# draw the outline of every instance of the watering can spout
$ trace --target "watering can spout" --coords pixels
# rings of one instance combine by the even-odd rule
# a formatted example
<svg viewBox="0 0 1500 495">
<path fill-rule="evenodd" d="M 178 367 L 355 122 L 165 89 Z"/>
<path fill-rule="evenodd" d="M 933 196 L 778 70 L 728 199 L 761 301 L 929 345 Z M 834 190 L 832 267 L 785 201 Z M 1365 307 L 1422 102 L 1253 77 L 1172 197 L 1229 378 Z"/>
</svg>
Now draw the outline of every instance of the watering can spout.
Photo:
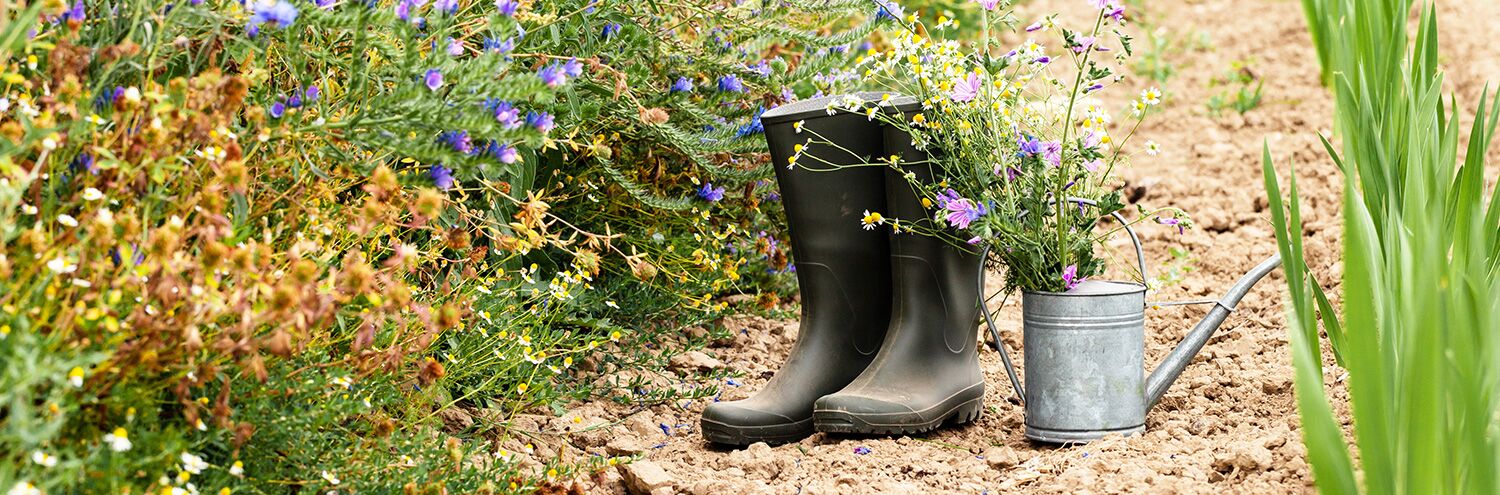
<svg viewBox="0 0 1500 495">
<path fill-rule="evenodd" d="M 1201 350 L 1213 334 L 1253 286 L 1266 275 L 1281 265 L 1281 258 L 1277 255 L 1273 255 L 1240 278 L 1214 306 L 1207 316 L 1195 326 L 1183 341 L 1167 355 L 1152 373 L 1146 382 L 1148 405 L 1148 409 L 1159 401 L 1196 354 Z"/>
</svg>

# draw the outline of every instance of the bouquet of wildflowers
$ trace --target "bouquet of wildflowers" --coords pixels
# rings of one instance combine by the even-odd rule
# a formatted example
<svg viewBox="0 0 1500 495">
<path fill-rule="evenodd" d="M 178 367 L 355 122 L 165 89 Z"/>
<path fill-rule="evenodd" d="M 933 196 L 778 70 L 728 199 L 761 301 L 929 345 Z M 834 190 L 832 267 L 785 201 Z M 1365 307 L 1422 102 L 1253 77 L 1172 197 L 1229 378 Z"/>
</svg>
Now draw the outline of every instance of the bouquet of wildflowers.
<svg viewBox="0 0 1500 495">
<path fill-rule="evenodd" d="M 1115 174 L 1129 159 L 1129 142 L 1144 119 L 1162 100 L 1157 88 L 1145 89 L 1123 112 L 1127 117 L 1119 123 L 1098 95 L 1124 81 L 1120 68 L 1131 54 L 1130 38 L 1119 30 L 1125 20 L 1123 7 L 1113 0 L 1086 0 L 1095 13 L 1092 29 L 1083 32 L 1062 28 L 1051 15 L 1025 28 L 1029 39 L 1009 51 L 999 48 L 991 35 L 993 25 L 1014 26 L 1006 0 L 980 0 L 984 35 L 974 45 L 934 38 L 955 30 L 957 21 L 940 16 L 930 30 L 915 13 L 906 14 L 892 2 L 883 9 L 903 27 L 885 51 L 872 50 L 859 61 L 868 79 L 892 93 L 873 103 L 850 97 L 828 109 L 858 112 L 910 132 L 915 147 L 929 153 L 926 162 L 903 161 L 899 156 L 881 158 L 880 163 L 905 171 L 922 203 L 932 211 L 927 219 L 890 219 L 872 211 L 864 220 L 868 227 L 888 223 L 895 231 L 941 236 L 970 249 L 989 248 L 990 260 L 1008 268 L 1006 290 L 1063 291 L 1105 270 L 1094 248 L 1122 227 L 1102 228 L 1097 220 L 1124 209 Z M 1181 209 L 1140 209 L 1132 223 L 1150 219 L 1182 229 L 1191 225 Z M 909 170 L 918 166 L 930 167 L 935 180 L 920 180 Z M 1149 141 L 1140 150 L 1155 156 L 1158 145 Z M 830 144 L 813 134 L 808 143 Z"/>
</svg>

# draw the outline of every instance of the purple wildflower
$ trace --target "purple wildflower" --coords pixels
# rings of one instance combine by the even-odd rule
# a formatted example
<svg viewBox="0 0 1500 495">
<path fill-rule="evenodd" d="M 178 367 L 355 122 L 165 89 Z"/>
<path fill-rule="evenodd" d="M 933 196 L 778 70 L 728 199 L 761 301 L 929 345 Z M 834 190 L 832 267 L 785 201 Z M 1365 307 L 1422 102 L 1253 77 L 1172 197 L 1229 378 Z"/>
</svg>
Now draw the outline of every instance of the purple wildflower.
<svg viewBox="0 0 1500 495">
<path fill-rule="evenodd" d="M 320 96 L 320 88 L 316 85 L 311 85 L 306 88 L 304 99 L 306 103 L 311 104 L 316 102 Z"/>
<path fill-rule="evenodd" d="M 877 7 L 876 15 L 877 19 L 899 20 L 904 13 L 904 9 L 894 1 L 890 0 L 875 0 Z"/>
<path fill-rule="evenodd" d="M 709 202 L 717 202 L 723 199 L 725 190 L 725 188 L 723 187 L 714 188 L 712 183 L 705 183 L 698 191 L 698 196 L 703 199 Z"/>
<path fill-rule="evenodd" d="M 292 4 L 284 0 L 261 0 L 252 7 L 253 12 L 248 22 L 250 26 L 257 27 L 265 23 L 271 23 L 280 28 L 289 27 L 293 25 L 298 15 L 298 9 Z"/>
<path fill-rule="evenodd" d="M 756 65 L 746 67 L 751 71 L 761 77 L 769 77 L 772 73 L 772 69 L 768 61 L 764 60 L 760 60 Z"/>
<path fill-rule="evenodd" d="M 1060 166 L 1062 148 L 1060 143 L 1055 141 L 1048 141 L 1040 144 L 1042 159 L 1052 166 L 1056 167 Z"/>
<path fill-rule="evenodd" d="M 745 92 L 745 88 L 742 82 L 738 76 L 732 74 L 721 76 L 718 80 L 718 89 L 722 92 L 729 92 L 738 93 Z"/>
<path fill-rule="evenodd" d="M 978 73 L 970 73 L 966 79 L 957 83 L 950 93 L 950 97 L 957 102 L 968 102 L 977 97 L 981 84 Z"/>
<path fill-rule="evenodd" d="M 300 93 L 294 93 L 287 100 L 287 106 L 293 108 L 298 108 L 302 106 L 303 101 Z"/>
<path fill-rule="evenodd" d="M 448 55 L 454 57 L 459 57 L 463 55 L 465 51 L 463 41 L 453 38 L 449 38 L 448 42 L 447 51 Z"/>
<path fill-rule="evenodd" d="M 456 13 L 458 6 L 458 0 L 436 0 L 433 5 L 434 10 L 442 12 L 449 15 Z"/>
<path fill-rule="evenodd" d="M 86 20 L 86 11 L 82 0 L 77 0 L 69 10 L 63 13 L 62 18 L 63 21 L 76 21 L 81 22 Z"/>
<path fill-rule="evenodd" d="M 1065 290 L 1071 290 L 1075 288 L 1086 279 L 1078 277 L 1076 264 L 1071 264 L 1064 268 L 1062 275 L 1062 282 L 1063 280 Z"/>
<path fill-rule="evenodd" d="M 455 180 L 452 174 L 452 169 L 447 168 L 439 164 L 431 167 L 429 171 L 429 176 L 437 187 L 444 190 L 452 188 L 455 183 Z"/>
<path fill-rule="evenodd" d="M 866 455 L 871 453 L 871 449 L 867 447 L 863 446 L 858 446 L 853 449 L 853 453 L 857 455 Z"/>
<path fill-rule="evenodd" d="M 540 70 L 537 75 L 544 82 L 546 86 L 554 88 L 562 85 L 567 82 L 567 77 L 562 69 L 558 66 L 554 64 L 545 67 Z"/>
<path fill-rule="evenodd" d="M 515 38 L 509 38 L 503 41 L 492 38 L 487 38 L 484 42 L 484 50 L 491 51 L 497 53 L 508 53 L 514 50 L 515 44 Z"/>
<path fill-rule="evenodd" d="M 1044 27 L 1044 23 L 1042 21 L 1038 21 L 1026 27 L 1025 30 L 1028 32 L 1034 32 L 1040 30 Z"/>
<path fill-rule="evenodd" d="M 1050 57 L 1046 56 L 1036 58 L 1034 62 L 1040 65 L 1044 65 L 1050 63 Z"/>
<path fill-rule="evenodd" d="M 277 102 L 272 104 L 269 110 L 269 114 L 272 118 L 276 119 L 280 119 L 285 113 L 286 108 L 284 104 L 280 102 Z"/>
<path fill-rule="evenodd" d="M 439 142 L 446 144 L 459 153 L 470 154 L 474 149 L 471 138 L 467 132 L 462 130 L 457 130 L 453 131 L 446 131 L 440 134 L 438 138 Z"/>
<path fill-rule="evenodd" d="M 1102 160 L 1098 159 L 1093 160 L 1089 161 L 1082 164 L 1085 169 L 1090 172 L 1094 172 L 1098 170 L 1103 164 Z"/>
<path fill-rule="evenodd" d="M 998 6 L 999 0 L 974 0 L 985 10 L 993 10 Z"/>
<path fill-rule="evenodd" d="M 332 9 L 337 0 L 316 0 L 315 3 L 316 6 L 323 9 L 328 10 Z"/>
<path fill-rule="evenodd" d="M 1091 36 L 1080 36 L 1075 39 L 1075 44 L 1072 48 L 1075 53 L 1082 53 L 1092 47 L 1096 41 L 1096 38 Z"/>
<path fill-rule="evenodd" d="M 497 159 L 506 164 L 512 164 L 518 161 L 520 158 L 519 151 L 514 147 L 503 143 L 498 145 L 498 146 L 494 153 Z"/>
<path fill-rule="evenodd" d="M 544 134 L 550 132 L 555 126 L 555 121 L 554 117 L 546 112 L 528 112 L 525 120 L 526 124 L 535 128 Z"/>
<path fill-rule="evenodd" d="M 606 40 L 618 34 L 623 27 L 618 23 L 612 22 L 605 25 L 601 32 L 601 38 L 606 39 Z"/>
<path fill-rule="evenodd" d="M 1125 9 L 1122 5 L 1114 2 L 1111 2 L 1106 5 L 1104 15 L 1112 19 L 1116 22 L 1119 23 L 1124 21 Z"/>
<path fill-rule="evenodd" d="M 950 225 L 962 229 L 967 229 L 971 223 L 987 213 L 984 207 L 971 200 L 964 198 L 947 201 L 945 208 L 948 212 L 946 219 Z"/>
<path fill-rule="evenodd" d="M 563 72 L 569 77 L 574 78 L 580 77 L 583 73 L 583 64 L 575 58 L 570 58 L 562 67 Z"/>
<path fill-rule="evenodd" d="M 693 83 L 689 78 L 682 76 L 677 79 L 672 85 L 669 92 L 689 92 L 693 91 L 694 87 Z"/>
<path fill-rule="evenodd" d="M 501 101 L 496 104 L 494 110 L 496 119 L 504 129 L 513 129 L 519 126 L 521 122 L 519 110 L 508 102 Z"/>
<path fill-rule="evenodd" d="M 1176 226 L 1179 232 L 1179 234 L 1183 234 L 1185 231 L 1185 227 L 1179 219 L 1174 217 L 1168 218 L 1159 217 L 1155 220 L 1160 224 L 1172 226 Z"/>
<path fill-rule="evenodd" d="M 442 73 L 437 69 L 430 69 L 426 71 L 424 78 L 424 83 L 430 90 L 435 91 L 442 87 L 444 84 L 444 79 Z"/>
<path fill-rule="evenodd" d="M 1022 135 L 1018 137 L 1017 141 L 1018 145 L 1018 149 L 1017 156 L 1022 158 L 1026 157 L 1035 156 L 1041 153 L 1043 149 L 1041 141 L 1036 138 Z"/>
<path fill-rule="evenodd" d="M 496 0 L 495 5 L 499 13 L 506 16 L 514 16 L 520 5 L 519 0 Z"/>
<path fill-rule="evenodd" d="M 938 208 L 947 208 L 948 203 L 954 201 L 964 199 L 955 190 L 948 188 L 943 192 L 938 194 L 936 203 Z"/>
<path fill-rule="evenodd" d="M 977 245 L 983 242 L 982 236 L 975 236 L 967 241 L 967 244 L 972 245 Z"/>
</svg>

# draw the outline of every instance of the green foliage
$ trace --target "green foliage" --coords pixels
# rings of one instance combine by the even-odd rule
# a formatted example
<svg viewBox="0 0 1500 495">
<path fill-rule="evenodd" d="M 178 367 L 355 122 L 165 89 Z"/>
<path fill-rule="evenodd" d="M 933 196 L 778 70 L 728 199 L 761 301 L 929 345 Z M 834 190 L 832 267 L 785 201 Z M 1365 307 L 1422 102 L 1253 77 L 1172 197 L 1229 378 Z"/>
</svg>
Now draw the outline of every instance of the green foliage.
<svg viewBox="0 0 1500 495">
<path fill-rule="evenodd" d="M 1406 54 L 1408 1 L 1376 2 L 1337 1 L 1307 2 L 1311 25 L 1337 98 L 1336 123 L 1344 144 L 1341 154 L 1325 139 L 1329 154 L 1344 173 L 1343 310 L 1341 322 L 1303 262 L 1288 262 L 1289 312 L 1298 401 L 1310 460 L 1320 490 L 1335 493 L 1494 493 L 1497 489 L 1496 385 L 1500 385 L 1496 332 L 1500 325 L 1500 189 L 1485 193 L 1485 157 L 1495 133 L 1500 102 L 1482 95 L 1460 160 L 1460 107 L 1441 98 L 1442 76 L 1436 70 L 1438 32 L 1434 8 L 1424 8 L 1412 52 Z M 1348 371 L 1359 473 L 1324 394 L 1315 314 L 1320 316 L 1338 357 Z M 1302 261 L 1296 180 L 1290 179 L 1289 217 L 1283 215 L 1281 196 L 1267 152 L 1264 173 L 1283 259 Z"/>
<path fill-rule="evenodd" d="M 1258 107 L 1262 100 L 1262 87 L 1263 83 L 1250 69 L 1247 63 L 1240 61 L 1234 61 L 1231 70 L 1224 75 L 1211 81 L 1210 87 L 1224 86 L 1233 89 L 1232 93 L 1228 90 L 1218 92 L 1211 96 L 1206 103 L 1210 116 L 1219 117 L 1224 109 L 1229 108 L 1242 115 Z M 1250 89 L 1253 82 L 1254 88 Z"/>
<path fill-rule="evenodd" d="M 683 326 L 708 323 L 728 308 L 722 296 L 749 291 L 773 306 L 787 287 L 788 260 L 762 156 L 758 115 L 765 107 L 850 84 L 851 46 L 877 27 L 865 2 L 753 2 L 721 4 L 572 0 L 518 2 L 516 12 L 501 12 L 493 1 L 339 2 L 209 0 L 201 3 L 165 1 L 34 3 L 24 11 L 0 8 L 0 281 L 0 489 L 59 493 L 234 492 L 486 493 L 557 489 L 573 476 L 615 461 L 603 458 L 523 470 L 514 456 L 528 441 L 507 426 L 514 415 L 596 397 L 643 403 L 712 394 L 712 389 L 658 386 L 670 380 L 611 382 L 608 369 L 661 375 Z M 470 426 L 449 420 L 458 414 L 478 419 Z"/>
</svg>

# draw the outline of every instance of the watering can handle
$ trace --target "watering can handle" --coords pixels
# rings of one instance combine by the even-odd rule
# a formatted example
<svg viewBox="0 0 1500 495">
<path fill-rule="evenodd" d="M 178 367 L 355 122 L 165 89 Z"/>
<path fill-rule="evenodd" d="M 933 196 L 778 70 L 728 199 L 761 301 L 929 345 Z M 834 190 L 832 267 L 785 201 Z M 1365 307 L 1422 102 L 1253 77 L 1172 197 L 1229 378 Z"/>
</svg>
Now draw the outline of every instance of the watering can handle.
<svg viewBox="0 0 1500 495">
<path fill-rule="evenodd" d="M 1130 224 L 1118 211 L 1114 211 L 1109 214 L 1118 221 L 1127 233 L 1131 241 L 1136 252 L 1138 267 L 1143 285 L 1146 284 L 1147 279 L 1145 258 L 1142 245 L 1136 232 L 1130 226 Z M 1068 197 L 1066 201 L 1097 207 L 1097 202 L 1089 199 L 1073 197 Z"/>
</svg>

